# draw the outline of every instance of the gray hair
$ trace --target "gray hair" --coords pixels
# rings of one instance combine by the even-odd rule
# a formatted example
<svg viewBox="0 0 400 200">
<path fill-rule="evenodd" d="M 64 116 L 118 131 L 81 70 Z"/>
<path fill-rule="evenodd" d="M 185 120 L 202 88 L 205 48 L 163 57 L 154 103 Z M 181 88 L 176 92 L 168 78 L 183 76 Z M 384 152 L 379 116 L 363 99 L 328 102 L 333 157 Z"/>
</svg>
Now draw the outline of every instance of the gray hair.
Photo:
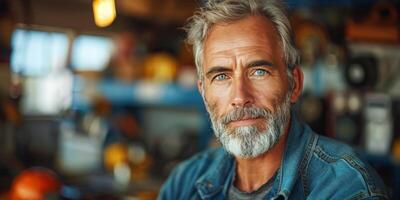
<svg viewBox="0 0 400 200">
<path fill-rule="evenodd" d="M 193 45 L 193 52 L 199 78 L 202 79 L 204 78 L 202 62 L 203 57 L 203 43 L 210 29 L 214 24 L 221 23 L 227 23 L 242 19 L 250 15 L 258 15 L 263 16 L 269 19 L 275 27 L 278 34 L 281 40 L 281 46 L 283 51 L 285 64 L 286 64 L 290 87 L 292 87 L 292 71 L 298 63 L 299 59 L 298 53 L 295 47 L 294 42 L 292 29 L 283 4 L 280 0 L 209 0 L 204 7 L 195 12 L 194 16 L 189 19 L 189 23 L 186 27 L 187 35 L 187 43 Z"/>
</svg>

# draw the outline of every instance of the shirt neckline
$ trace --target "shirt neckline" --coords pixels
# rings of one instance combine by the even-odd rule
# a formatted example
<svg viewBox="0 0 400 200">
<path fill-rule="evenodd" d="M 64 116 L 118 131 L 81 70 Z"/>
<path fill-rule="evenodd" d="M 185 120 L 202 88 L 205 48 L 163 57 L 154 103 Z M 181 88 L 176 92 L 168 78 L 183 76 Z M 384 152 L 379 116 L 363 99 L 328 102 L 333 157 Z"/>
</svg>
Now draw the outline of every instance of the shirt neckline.
<svg viewBox="0 0 400 200">
<path fill-rule="evenodd" d="M 239 189 L 234 185 L 234 182 L 236 178 L 236 169 L 235 169 L 232 180 L 231 179 L 230 188 L 231 186 L 234 191 L 235 189 L 235 192 L 245 195 L 256 195 L 262 192 L 266 188 L 272 188 L 273 186 L 273 184 L 280 170 L 280 167 L 269 180 L 258 188 L 258 189 L 255 190 L 250 192 L 246 192 Z"/>
</svg>

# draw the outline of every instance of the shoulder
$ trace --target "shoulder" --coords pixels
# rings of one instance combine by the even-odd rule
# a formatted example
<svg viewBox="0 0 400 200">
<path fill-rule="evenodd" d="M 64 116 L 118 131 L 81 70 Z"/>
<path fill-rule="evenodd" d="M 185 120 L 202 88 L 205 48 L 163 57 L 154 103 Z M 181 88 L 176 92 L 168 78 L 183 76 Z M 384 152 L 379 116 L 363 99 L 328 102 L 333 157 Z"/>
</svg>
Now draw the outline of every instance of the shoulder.
<svg viewBox="0 0 400 200">
<path fill-rule="evenodd" d="M 331 195 L 339 198 L 346 199 L 351 198 L 358 199 L 369 198 L 367 197 L 387 198 L 386 190 L 380 178 L 372 167 L 369 166 L 366 161 L 362 160 L 358 155 L 353 148 L 341 142 L 319 135 L 317 142 L 313 149 L 312 156 L 306 170 L 308 182 L 308 187 L 307 189 L 311 196 L 314 191 L 317 195 L 324 194 Z"/>
<path fill-rule="evenodd" d="M 187 199 L 191 195 L 196 194 L 196 183 L 203 175 L 208 174 L 217 173 L 218 165 L 221 165 L 222 161 L 227 158 L 227 152 L 221 148 L 211 149 L 197 154 L 179 164 L 174 169 L 169 176 L 167 180 L 162 187 L 160 192 L 159 199 Z"/>
</svg>

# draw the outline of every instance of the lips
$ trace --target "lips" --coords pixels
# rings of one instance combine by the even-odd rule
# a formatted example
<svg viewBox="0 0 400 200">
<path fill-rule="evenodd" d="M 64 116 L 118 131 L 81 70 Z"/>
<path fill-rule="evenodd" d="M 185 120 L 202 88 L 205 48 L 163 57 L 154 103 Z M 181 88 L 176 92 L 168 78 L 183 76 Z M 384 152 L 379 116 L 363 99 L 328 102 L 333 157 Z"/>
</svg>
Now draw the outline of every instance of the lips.
<svg viewBox="0 0 400 200">
<path fill-rule="evenodd" d="M 236 121 L 241 121 L 255 119 L 261 118 L 263 117 L 258 114 L 254 114 L 250 112 L 241 112 L 239 113 L 235 116 L 230 118 L 227 122 L 228 123 Z"/>
<path fill-rule="evenodd" d="M 251 107 L 247 108 L 241 108 L 233 110 L 225 115 L 223 115 L 220 119 L 221 124 L 225 124 L 226 125 L 231 123 L 238 124 L 236 123 L 243 124 L 250 124 L 254 123 L 255 120 L 264 119 L 268 117 L 268 112 L 265 110 L 261 108 L 254 107 Z"/>
<path fill-rule="evenodd" d="M 228 125 L 239 126 L 243 126 L 252 125 L 258 123 L 256 122 L 262 118 L 258 117 L 244 117 L 242 118 L 237 120 L 233 120 L 227 124 L 230 124 Z"/>
<path fill-rule="evenodd" d="M 238 119 L 232 120 L 229 122 L 227 123 L 233 122 L 242 121 L 255 119 L 259 119 L 261 118 L 257 116 L 257 117 L 246 116 Z"/>
</svg>

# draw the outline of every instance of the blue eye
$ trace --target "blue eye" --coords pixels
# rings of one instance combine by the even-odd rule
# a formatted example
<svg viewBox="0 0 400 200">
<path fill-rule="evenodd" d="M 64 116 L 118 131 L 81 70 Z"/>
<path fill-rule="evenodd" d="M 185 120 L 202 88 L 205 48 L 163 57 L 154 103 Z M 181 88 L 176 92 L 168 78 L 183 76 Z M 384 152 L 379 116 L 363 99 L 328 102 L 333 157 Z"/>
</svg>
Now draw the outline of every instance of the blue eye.
<svg viewBox="0 0 400 200">
<path fill-rule="evenodd" d="M 253 74 L 256 76 L 263 76 L 267 74 L 267 71 L 262 69 L 256 69 Z"/>
<path fill-rule="evenodd" d="M 215 76 L 213 80 L 220 81 L 224 80 L 228 78 L 226 74 L 220 74 L 216 76 Z"/>
</svg>

